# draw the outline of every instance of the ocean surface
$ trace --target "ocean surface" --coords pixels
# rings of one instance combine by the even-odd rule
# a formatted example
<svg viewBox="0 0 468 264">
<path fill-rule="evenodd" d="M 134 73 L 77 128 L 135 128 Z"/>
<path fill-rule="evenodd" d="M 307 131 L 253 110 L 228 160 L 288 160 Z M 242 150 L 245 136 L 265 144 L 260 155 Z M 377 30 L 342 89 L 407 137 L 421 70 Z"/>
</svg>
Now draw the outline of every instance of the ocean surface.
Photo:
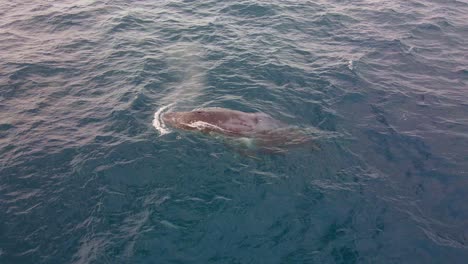
<svg viewBox="0 0 468 264">
<path fill-rule="evenodd" d="M 51 1 L 0 1 L 0 263 L 388 263 L 467 263 L 468 253 L 468 6 L 467 0 L 415 0 L 223 1 L 75 0 Z M 263 112 L 292 126 L 317 130 L 313 140 L 317 147 L 303 146 L 282 154 L 262 153 L 249 156 L 219 139 L 172 129 L 160 122 L 160 114 L 166 111 L 189 110 L 202 107 L 222 107 L 248 112 Z"/>
</svg>

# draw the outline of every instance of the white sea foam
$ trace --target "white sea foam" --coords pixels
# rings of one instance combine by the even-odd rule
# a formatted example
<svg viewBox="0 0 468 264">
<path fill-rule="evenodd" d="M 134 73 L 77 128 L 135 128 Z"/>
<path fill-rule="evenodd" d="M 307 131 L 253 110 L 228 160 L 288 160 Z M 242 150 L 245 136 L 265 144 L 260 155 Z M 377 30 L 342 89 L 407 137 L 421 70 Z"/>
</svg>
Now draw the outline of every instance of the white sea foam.
<svg viewBox="0 0 468 264">
<path fill-rule="evenodd" d="M 153 125 L 155 128 L 155 129 L 159 131 L 160 135 L 160 136 L 170 133 L 171 131 L 165 124 L 162 119 L 162 114 L 174 104 L 174 103 L 167 105 L 160 108 L 155 112 L 153 121 Z"/>
</svg>

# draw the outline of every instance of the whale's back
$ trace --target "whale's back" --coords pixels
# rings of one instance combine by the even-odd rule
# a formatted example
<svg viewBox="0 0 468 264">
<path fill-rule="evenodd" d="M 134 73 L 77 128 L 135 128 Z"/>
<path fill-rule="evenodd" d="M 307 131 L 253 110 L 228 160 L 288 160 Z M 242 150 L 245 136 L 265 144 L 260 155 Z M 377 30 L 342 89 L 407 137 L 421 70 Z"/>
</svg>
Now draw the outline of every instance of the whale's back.
<svg viewBox="0 0 468 264">
<path fill-rule="evenodd" d="M 251 113 L 222 108 L 202 108 L 187 112 L 173 112 L 165 114 L 163 118 L 170 125 L 177 128 L 188 130 L 198 130 L 202 132 L 215 132 L 235 136 L 235 135 L 244 136 L 271 130 L 285 126 L 282 122 L 276 120 L 267 114 L 259 112 Z"/>
<path fill-rule="evenodd" d="M 222 108 L 202 108 L 187 112 L 173 112 L 167 113 L 162 117 L 170 126 L 184 130 L 197 131 L 207 134 L 211 134 L 222 135 L 242 143 L 249 142 L 248 146 L 254 146 L 259 149 L 267 150 L 271 152 L 278 152 L 283 151 L 285 147 L 295 146 L 299 146 L 311 141 L 311 137 L 304 131 L 296 127 L 289 126 L 265 113 L 259 112 L 255 112 L 251 113 Z"/>
</svg>

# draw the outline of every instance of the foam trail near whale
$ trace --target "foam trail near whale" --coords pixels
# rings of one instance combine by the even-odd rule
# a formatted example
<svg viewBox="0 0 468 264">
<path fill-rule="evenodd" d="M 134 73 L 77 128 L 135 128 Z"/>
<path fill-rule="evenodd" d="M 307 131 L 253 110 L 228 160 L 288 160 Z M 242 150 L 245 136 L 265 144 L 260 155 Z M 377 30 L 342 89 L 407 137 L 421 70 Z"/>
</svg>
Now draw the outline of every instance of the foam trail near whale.
<svg viewBox="0 0 468 264">
<path fill-rule="evenodd" d="M 154 115 L 154 118 L 152 123 L 155 128 L 160 134 L 160 136 L 167 134 L 171 132 L 171 130 L 167 128 L 161 117 L 162 115 L 166 110 L 167 109 L 169 110 L 172 105 L 174 105 L 174 103 L 171 104 L 163 106 L 156 111 Z"/>
</svg>

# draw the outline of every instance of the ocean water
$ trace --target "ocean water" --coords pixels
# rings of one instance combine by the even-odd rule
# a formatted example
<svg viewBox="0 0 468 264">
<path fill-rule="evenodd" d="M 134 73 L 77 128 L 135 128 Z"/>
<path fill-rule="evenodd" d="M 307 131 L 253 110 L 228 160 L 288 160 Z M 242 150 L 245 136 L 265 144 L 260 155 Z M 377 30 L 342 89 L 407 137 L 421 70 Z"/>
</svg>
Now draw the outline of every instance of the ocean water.
<svg viewBox="0 0 468 264">
<path fill-rule="evenodd" d="M 0 2 L 0 263 L 467 263 L 468 247 L 468 3 L 464 0 L 421 0 L 217 1 L 158 1 L 100 0 L 26 1 L 14 0 Z M 188 110 L 201 107 L 222 107 L 250 112 L 261 111 L 291 125 L 317 129 L 316 148 L 294 148 L 283 154 L 260 153 L 253 158 L 216 139 L 166 128 L 154 115 L 173 109 Z"/>
</svg>

